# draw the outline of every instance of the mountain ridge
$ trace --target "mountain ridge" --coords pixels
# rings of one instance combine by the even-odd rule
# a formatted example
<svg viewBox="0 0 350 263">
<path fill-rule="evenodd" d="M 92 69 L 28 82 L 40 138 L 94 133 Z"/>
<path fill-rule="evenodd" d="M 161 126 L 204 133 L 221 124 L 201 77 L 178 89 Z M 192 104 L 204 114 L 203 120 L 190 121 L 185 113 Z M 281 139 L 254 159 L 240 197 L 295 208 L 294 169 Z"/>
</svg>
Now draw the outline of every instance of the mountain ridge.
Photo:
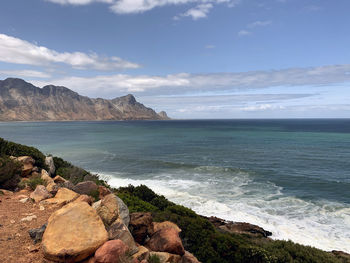
<svg viewBox="0 0 350 263">
<path fill-rule="evenodd" d="M 88 120 L 92 121 L 96 120 L 168 120 L 169 118 L 165 112 L 156 113 L 153 109 L 149 108 L 138 102 L 132 94 L 130 94 L 112 99 L 94 98 L 83 96 L 74 91 L 62 86 L 48 85 L 41 88 L 37 87 L 30 83 L 18 78 L 8 78 L 4 80 L 0 80 L 0 121 L 69 121 Z"/>
</svg>

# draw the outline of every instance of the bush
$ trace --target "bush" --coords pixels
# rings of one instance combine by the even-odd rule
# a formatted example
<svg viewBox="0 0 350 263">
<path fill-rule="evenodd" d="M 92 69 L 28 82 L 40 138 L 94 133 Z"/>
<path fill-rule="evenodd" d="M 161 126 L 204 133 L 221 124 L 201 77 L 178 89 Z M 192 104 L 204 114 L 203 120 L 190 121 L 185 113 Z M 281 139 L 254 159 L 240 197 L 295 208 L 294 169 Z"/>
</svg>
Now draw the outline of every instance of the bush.
<svg viewBox="0 0 350 263">
<path fill-rule="evenodd" d="M 2 156 L 4 157 L 0 157 L 0 188 L 3 188 L 8 190 L 12 190 L 16 189 L 17 186 L 20 181 L 20 176 L 21 172 L 22 164 L 18 162 L 13 160 L 6 156 Z"/>
<path fill-rule="evenodd" d="M 116 193 L 118 197 L 122 199 L 125 204 L 127 205 L 130 212 L 130 213 L 137 212 L 147 212 L 158 211 L 158 208 L 154 206 L 149 203 L 142 200 L 136 196 L 134 196 L 127 192 L 121 192 L 117 191 Z"/>
<path fill-rule="evenodd" d="M 31 156 L 35 161 L 36 166 L 41 167 L 39 168 L 47 169 L 47 167 L 45 164 L 45 155 L 42 153 L 37 149 L 36 148 L 23 145 L 12 142 L 7 141 L 1 138 L 0 139 L 0 156 L 8 155 L 9 156 L 17 156 L 15 157 L 24 156 Z"/>
<path fill-rule="evenodd" d="M 159 256 L 155 255 L 151 255 L 148 260 L 149 263 L 161 263 Z"/>
<path fill-rule="evenodd" d="M 42 179 L 40 175 L 36 175 L 38 176 L 32 176 L 32 177 L 28 179 L 30 180 L 25 181 L 25 184 L 29 186 L 32 190 L 35 190 L 38 185 L 42 185 L 46 186 L 46 181 Z"/>
</svg>

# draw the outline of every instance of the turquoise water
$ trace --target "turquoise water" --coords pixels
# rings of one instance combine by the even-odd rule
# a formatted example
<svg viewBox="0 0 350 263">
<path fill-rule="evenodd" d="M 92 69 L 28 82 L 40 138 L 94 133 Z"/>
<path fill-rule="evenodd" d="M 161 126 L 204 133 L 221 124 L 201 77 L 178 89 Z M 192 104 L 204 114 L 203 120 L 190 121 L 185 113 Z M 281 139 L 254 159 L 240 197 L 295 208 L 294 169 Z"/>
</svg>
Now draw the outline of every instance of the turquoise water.
<svg viewBox="0 0 350 263">
<path fill-rule="evenodd" d="M 44 152 L 54 154 L 105 177 L 113 185 L 117 187 L 129 184 L 146 184 L 157 192 L 163 194 L 171 200 L 189 207 L 204 215 L 215 215 L 229 220 L 250 222 L 259 225 L 272 232 L 274 238 L 286 239 L 328 250 L 336 249 L 350 252 L 350 120 L 200 120 L 196 121 L 149 121 L 127 122 L 61 122 L 39 123 L 0 123 L 0 137 L 21 143 L 35 146 Z"/>
</svg>

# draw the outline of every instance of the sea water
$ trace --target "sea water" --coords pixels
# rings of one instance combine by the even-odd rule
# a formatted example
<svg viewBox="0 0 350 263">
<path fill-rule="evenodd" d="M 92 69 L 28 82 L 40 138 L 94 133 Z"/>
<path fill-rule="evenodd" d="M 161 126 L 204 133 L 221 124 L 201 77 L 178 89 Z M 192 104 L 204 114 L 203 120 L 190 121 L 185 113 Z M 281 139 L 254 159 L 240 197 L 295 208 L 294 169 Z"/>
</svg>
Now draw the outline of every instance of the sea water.
<svg viewBox="0 0 350 263">
<path fill-rule="evenodd" d="M 35 146 L 45 153 L 58 156 L 105 178 L 114 187 L 144 184 L 173 201 L 191 208 L 198 213 L 207 216 L 217 216 L 228 220 L 246 222 L 258 225 L 272 232 L 275 239 L 285 239 L 326 250 L 342 250 L 350 253 L 350 120 L 342 119 L 300 120 L 195 120 L 173 121 L 119 121 L 97 122 L 46 122 L 0 123 L 0 137 L 20 143 Z"/>
</svg>

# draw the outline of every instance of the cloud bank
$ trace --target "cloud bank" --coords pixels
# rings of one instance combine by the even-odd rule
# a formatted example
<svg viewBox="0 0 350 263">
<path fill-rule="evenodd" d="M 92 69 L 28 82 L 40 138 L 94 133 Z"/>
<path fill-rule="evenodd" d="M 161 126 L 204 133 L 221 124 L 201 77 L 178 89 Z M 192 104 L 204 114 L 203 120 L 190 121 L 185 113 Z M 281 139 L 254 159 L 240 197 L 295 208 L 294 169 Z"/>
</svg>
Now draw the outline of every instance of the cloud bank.
<svg viewBox="0 0 350 263">
<path fill-rule="evenodd" d="M 0 61 L 3 62 L 18 64 L 23 64 L 39 66 L 44 66 L 62 63 L 76 69 L 90 69 L 106 71 L 111 70 L 130 69 L 139 68 L 140 65 L 122 59 L 118 57 L 106 57 L 100 56 L 94 53 L 89 54 L 81 52 L 58 52 L 43 46 L 40 46 L 21 39 L 10 36 L 4 34 L 0 34 Z"/>
<path fill-rule="evenodd" d="M 132 14 L 143 13 L 151 10 L 158 7 L 178 5 L 182 5 L 195 4 L 195 6 L 189 9 L 183 13 L 178 15 L 173 18 L 178 19 L 182 17 L 190 17 L 194 20 L 207 17 L 208 13 L 212 9 L 214 5 L 225 3 L 228 7 L 232 7 L 237 5 L 241 0 L 46 0 L 46 1 L 58 4 L 65 5 L 86 5 L 94 3 L 104 3 L 108 4 L 111 11 L 117 14 Z"/>
<path fill-rule="evenodd" d="M 314 86 L 333 85 L 333 84 L 350 82 L 350 64 L 342 65 L 331 65 L 319 67 L 303 68 L 293 68 L 280 70 L 262 71 L 255 71 L 231 73 L 191 74 L 187 73 L 173 74 L 162 76 L 118 74 L 114 75 L 102 75 L 91 77 L 76 77 L 76 76 L 53 79 L 46 81 L 34 81 L 37 85 L 42 86 L 48 84 L 63 85 L 85 95 L 94 96 L 114 97 L 128 93 L 133 93 L 143 95 L 169 95 L 214 92 L 220 92 L 259 89 L 273 87 Z"/>
</svg>

